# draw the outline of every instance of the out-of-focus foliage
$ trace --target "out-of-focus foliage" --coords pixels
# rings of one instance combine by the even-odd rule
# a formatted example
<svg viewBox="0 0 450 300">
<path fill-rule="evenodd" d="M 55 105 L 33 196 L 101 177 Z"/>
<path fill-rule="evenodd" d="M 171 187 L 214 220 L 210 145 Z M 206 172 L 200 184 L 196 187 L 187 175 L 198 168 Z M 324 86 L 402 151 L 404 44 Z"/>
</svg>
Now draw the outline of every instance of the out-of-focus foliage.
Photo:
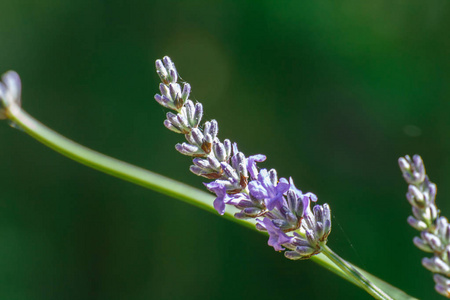
<svg viewBox="0 0 450 300">
<path fill-rule="evenodd" d="M 220 124 L 220 137 L 239 142 L 240 150 L 247 154 L 264 153 L 269 158 L 261 167 L 275 167 L 281 176 L 293 176 L 300 189 L 313 192 L 332 206 L 334 227 L 328 244 L 342 256 L 420 299 L 438 299 L 431 276 L 419 263 L 423 254 L 411 244 L 415 232 L 406 223 L 410 206 L 404 198 L 406 190 L 396 161 L 400 155 L 420 153 L 428 165 L 427 172 L 438 185 L 437 203 L 444 215 L 450 216 L 450 85 L 450 35 L 450 3 L 446 1 L 243 1 L 19 1 L 0 2 L 0 71 L 18 70 L 23 82 L 23 107 L 34 116 L 61 133 L 89 147 L 201 188 L 201 179 L 189 174 L 189 159 L 178 154 L 173 147 L 180 137 L 167 131 L 162 124 L 165 112 L 153 99 L 160 81 L 154 70 L 154 59 L 170 54 L 182 76 L 192 84 L 194 98 L 203 101 L 206 119 L 216 118 Z M 55 153 L 2 122 L 0 156 L 0 299 L 273 299 L 289 295 L 306 299 L 369 299 L 365 293 L 310 261 L 292 262 L 266 245 L 266 238 L 209 213 L 81 166 Z"/>
</svg>

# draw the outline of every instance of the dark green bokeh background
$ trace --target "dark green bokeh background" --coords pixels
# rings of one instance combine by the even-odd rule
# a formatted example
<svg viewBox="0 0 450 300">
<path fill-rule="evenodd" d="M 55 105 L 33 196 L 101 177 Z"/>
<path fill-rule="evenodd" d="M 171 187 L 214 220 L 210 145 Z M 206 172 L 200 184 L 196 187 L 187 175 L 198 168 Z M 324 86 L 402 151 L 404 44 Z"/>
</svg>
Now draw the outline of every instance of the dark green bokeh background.
<svg viewBox="0 0 450 300">
<path fill-rule="evenodd" d="M 405 223 L 411 209 L 404 197 L 406 189 L 396 163 L 399 155 L 421 153 L 432 180 L 438 184 L 438 204 L 445 215 L 450 215 L 450 87 L 449 33 L 450 5 L 449 1 L 357 1 L 68 1 L 1 1 L 0 6 L 0 71 L 17 70 L 23 79 L 23 107 L 39 120 L 75 141 L 112 156 L 201 188 L 202 179 L 189 174 L 189 159 L 178 154 L 173 145 L 183 138 L 166 130 L 162 124 L 165 112 L 153 99 L 160 82 L 154 71 L 154 60 L 168 54 L 174 59 L 181 74 L 193 87 L 193 97 L 204 104 L 206 119 L 218 119 L 221 137 L 237 141 L 244 154 L 266 153 L 268 159 L 261 167 L 276 168 L 281 176 L 293 176 L 299 189 L 316 193 L 321 203 L 328 202 L 333 209 L 333 231 L 328 244 L 342 256 L 420 299 L 441 299 L 434 291 L 432 277 L 419 263 L 424 255 L 411 244 L 415 231 Z M 365 293 L 312 262 L 291 262 L 266 245 L 266 237 L 184 203 L 108 176 L 66 159 L 4 123 L 0 124 L 1 193 L 0 202 L 0 299 L 371 299 Z"/>
</svg>

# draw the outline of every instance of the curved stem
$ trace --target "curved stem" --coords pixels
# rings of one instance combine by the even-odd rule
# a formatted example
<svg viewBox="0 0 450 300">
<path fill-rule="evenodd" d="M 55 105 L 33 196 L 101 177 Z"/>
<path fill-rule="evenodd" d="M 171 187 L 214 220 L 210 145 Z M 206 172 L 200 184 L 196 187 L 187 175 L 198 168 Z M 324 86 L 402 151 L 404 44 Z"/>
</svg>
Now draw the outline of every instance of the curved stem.
<svg viewBox="0 0 450 300">
<path fill-rule="evenodd" d="M 158 174 L 105 155 L 76 143 L 52 130 L 30 116 L 15 103 L 12 103 L 5 108 L 5 114 L 15 125 L 40 142 L 67 157 L 92 168 L 116 177 L 142 186 L 188 203 L 210 212 L 216 213 L 211 204 L 214 198 L 211 194 L 197 189 Z M 364 289 L 377 299 L 415 299 L 402 291 L 386 283 L 372 275 L 355 267 L 338 256 L 326 246 L 323 253 L 311 258 L 312 260 L 350 282 Z M 224 217 L 243 226 L 256 230 L 254 220 L 243 220 L 234 218 L 233 212 L 226 211 Z M 378 286 L 383 286 L 384 291 L 370 283 L 367 278 L 377 282 Z M 364 272 L 365 276 L 360 273 Z M 389 293 L 392 297 L 385 293 Z"/>
<path fill-rule="evenodd" d="M 169 196 L 183 201 L 211 212 L 215 212 L 214 208 L 210 205 L 214 199 L 212 195 L 190 186 L 147 170 L 105 155 L 81 145 L 63 136 L 47 127 L 35 119 L 14 103 L 13 103 L 6 109 L 6 114 L 13 124 L 43 144 L 69 158 L 87 166 L 108 174 Z M 243 221 L 245 225 L 252 227 L 253 223 Z M 233 220 L 236 218 L 229 214 L 226 217 Z"/>
</svg>

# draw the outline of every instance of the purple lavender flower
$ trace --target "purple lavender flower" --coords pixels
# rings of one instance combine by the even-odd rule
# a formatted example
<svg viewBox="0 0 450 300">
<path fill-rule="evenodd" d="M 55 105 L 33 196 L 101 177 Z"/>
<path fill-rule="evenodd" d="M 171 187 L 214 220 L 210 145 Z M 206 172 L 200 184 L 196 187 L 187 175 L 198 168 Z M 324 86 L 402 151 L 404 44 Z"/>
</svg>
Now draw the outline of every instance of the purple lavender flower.
<svg viewBox="0 0 450 300">
<path fill-rule="evenodd" d="M 281 251 L 286 249 L 282 247 L 282 244 L 287 244 L 292 242 L 294 238 L 287 235 L 279 228 L 274 225 L 274 223 L 268 218 L 266 217 L 261 221 L 257 219 L 258 224 L 260 224 L 269 234 L 269 236 L 268 245 L 272 246 L 277 251 Z"/>
<path fill-rule="evenodd" d="M 251 181 L 249 184 L 249 189 L 252 196 L 259 199 L 264 199 L 266 206 L 269 211 L 276 207 L 281 208 L 284 200 L 283 195 L 289 188 L 289 183 L 285 178 L 281 178 L 277 184 L 276 176 L 276 172 L 273 168 L 269 173 L 266 169 L 262 169 L 258 175 L 257 180 Z"/>
<path fill-rule="evenodd" d="M 227 193 L 227 189 L 225 185 L 222 183 L 218 181 L 214 181 L 208 184 L 204 183 L 204 184 L 211 192 L 215 193 L 217 197 L 216 198 L 213 203 L 213 205 L 217 212 L 222 216 L 225 212 L 225 206 L 231 198 Z"/>
<path fill-rule="evenodd" d="M 266 156 L 261 154 L 256 154 L 258 155 L 255 155 L 248 157 L 247 162 L 247 168 L 252 180 L 256 180 L 258 175 L 258 171 L 256 166 L 256 162 L 262 162 L 266 160 Z"/>
</svg>

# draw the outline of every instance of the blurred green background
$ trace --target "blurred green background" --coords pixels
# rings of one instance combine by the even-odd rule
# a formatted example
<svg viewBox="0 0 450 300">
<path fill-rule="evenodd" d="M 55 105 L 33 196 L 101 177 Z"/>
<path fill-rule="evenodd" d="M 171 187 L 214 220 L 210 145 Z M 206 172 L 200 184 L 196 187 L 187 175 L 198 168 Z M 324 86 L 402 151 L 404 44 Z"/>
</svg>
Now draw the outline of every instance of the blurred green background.
<svg viewBox="0 0 450 300">
<path fill-rule="evenodd" d="M 317 193 L 320 203 L 330 203 L 333 213 L 333 230 L 328 243 L 338 254 L 420 299 L 442 299 L 433 290 L 432 275 L 421 266 L 422 253 L 411 244 L 416 232 L 405 223 L 411 208 L 405 199 L 406 187 L 397 166 L 398 156 L 419 153 L 424 158 L 431 180 L 437 183 L 439 191 L 437 201 L 444 215 L 450 216 L 450 58 L 450 3 L 446 1 L 354 1 L 126 1 L 70 0 L 4 1 L 0 2 L 0 72 L 15 69 L 23 80 L 23 107 L 43 123 L 81 144 L 202 189 L 202 179 L 189 174 L 190 159 L 178 154 L 173 146 L 183 138 L 163 128 L 165 112 L 153 99 L 160 81 L 154 71 L 154 60 L 170 54 L 183 78 L 193 86 L 193 98 L 204 103 L 205 120 L 215 118 L 220 122 L 220 138 L 231 138 L 246 155 L 262 153 L 269 157 L 260 167 L 276 168 L 282 177 L 292 176 L 301 190 Z M 365 293 L 311 261 L 290 261 L 266 245 L 267 238 L 215 215 L 72 162 L 2 122 L 0 126 L 1 191 L 0 204 L 0 299 L 371 299 Z"/>
</svg>

